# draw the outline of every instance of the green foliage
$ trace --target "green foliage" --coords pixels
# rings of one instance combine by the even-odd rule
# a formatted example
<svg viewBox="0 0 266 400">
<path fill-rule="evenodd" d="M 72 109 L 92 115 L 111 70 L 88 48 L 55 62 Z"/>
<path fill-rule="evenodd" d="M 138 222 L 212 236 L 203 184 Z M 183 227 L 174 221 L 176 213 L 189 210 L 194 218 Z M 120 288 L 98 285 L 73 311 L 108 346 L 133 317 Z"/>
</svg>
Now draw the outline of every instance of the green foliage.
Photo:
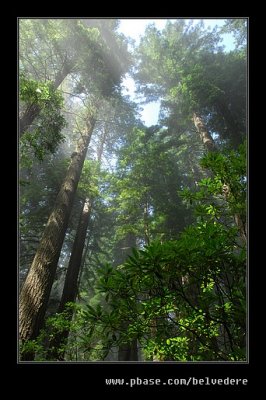
<svg viewBox="0 0 266 400">
<path fill-rule="evenodd" d="M 89 160 L 85 160 L 82 171 L 81 177 L 78 186 L 78 195 L 81 197 L 89 197 L 93 199 L 98 196 L 99 196 L 99 187 L 98 189 L 99 181 L 99 176 L 100 172 L 99 168 L 99 164 L 93 161 Z"/>
<path fill-rule="evenodd" d="M 67 169 L 69 160 L 64 158 L 54 156 L 53 159 L 46 158 L 41 164 L 35 159 L 29 168 L 22 169 L 20 173 L 20 189 L 19 193 L 20 203 L 20 218 L 19 222 L 20 244 L 20 267 L 21 275 L 24 277 L 32 261 L 45 225 L 48 219 Z"/>
<path fill-rule="evenodd" d="M 232 293 L 239 284 L 239 278 L 245 276 L 245 263 L 233 255 L 235 231 L 230 232 L 220 225 L 214 225 L 210 223 L 188 228 L 179 240 L 164 243 L 154 242 L 144 250 L 134 252 L 122 267 L 115 269 L 108 266 L 101 270 L 101 276 L 99 280 L 99 290 L 106 294 L 107 308 L 89 308 L 87 317 L 92 324 L 97 324 L 120 333 L 115 345 L 127 342 L 137 338 L 140 342 L 148 359 L 153 356 L 165 360 L 184 361 L 197 359 L 220 360 L 228 360 L 228 354 L 241 349 L 242 333 L 240 329 L 245 320 L 238 298 Z M 221 329 L 230 331 L 231 347 L 226 344 L 220 334 Z M 234 269 L 234 280 L 229 285 L 224 282 L 224 275 L 230 276 Z M 245 290 L 242 286 L 240 297 L 244 304 Z M 125 332 L 121 327 L 126 317 L 128 324 Z M 238 315 L 238 322 L 231 316 Z"/>
<path fill-rule="evenodd" d="M 240 19 L 227 19 L 224 25 L 225 26 L 221 26 L 220 33 L 224 34 L 233 33 L 237 47 L 245 47 L 247 43 L 247 19 L 242 19 L 238 18 Z"/>
<path fill-rule="evenodd" d="M 244 143 L 235 151 L 219 152 L 209 153 L 202 158 L 201 163 L 202 167 L 212 172 L 212 177 L 202 179 L 198 184 L 199 190 L 195 191 L 187 189 L 183 190 L 179 195 L 185 200 L 186 204 L 191 206 L 193 204 L 196 215 L 199 217 L 214 221 L 232 222 L 233 218 L 237 214 L 245 224 L 246 218 L 246 186 L 247 182 L 246 169 L 246 144 Z"/>
<path fill-rule="evenodd" d="M 113 197 L 112 206 L 113 211 L 117 216 L 116 220 L 118 224 L 117 234 L 119 238 L 130 232 L 135 234 L 139 240 L 145 241 L 162 237 L 176 236 L 191 219 L 190 211 L 184 207 L 177 191 L 190 180 L 187 176 L 184 181 L 182 174 L 182 163 L 179 161 L 185 157 L 188 148 L 184 146 L 184 151 L 180 150 L 179 154 L 173 151 L 173 143 L 165 143 L 164 139 L 167 133 L 162 129 L 154 127 L 145 129 L 133 129 L 119 155 L 117 172 L 112 179 L 111 188 Z"/>
<path fill-rule="evenodd" d="M 20 24 L 20 69 L 29 77 L 43 81 L 50 80 L 54 82 L 61 73 L 65 76 L 72 72 L 75 72 L 75 79 L 76 93 L 84 92 L 98 94 L 105 96 L 110 95 L 113 91 L 117 90 L 121 77 L 126 71 L 130 64 L 130 55 L 127 50 L 127 42 L 119 35 L 115 32 L 114 27 L 111 21 L 98 19 L 88 19 L 84 20 L 76 19 L 21 19 Z"/>
<path fill-rule="evenodd" d="M 208 168 L 214 174 L 215 178 L 210 179 L 208 183 L 208 189 L 211 193 L 225 196 L 227 204 L 232 215 L 239 214 L 244 222 L 246 219 L 245 215 L 246 213 L 246 186 L 247 182 L 246 165 L 246 142 L 239 146 L 238 151 L 228 151 L 227 154 L 219 153 L 213 154 L 209 154 L 203 158 L 201 164 L 204 168 Z M 204 182 L 202 182 L 203 186 Z"/>
<path fill-rule="evenodd" d="M 205 31 L 200 23 L 192 27 L 184 21 L 169 22 L 161 33 L 154 27 L 147 28 L 145 38 L 141 41 L 136 53 L 138 60 L 138 67 L 135 74 L 139 90 L 145 97 L 147 101 L 161 100 L 161 123 L 176 132 L 182 129 L 192 129 L 191 120 L 193 112 L 198 112 L 205 121 L 210 131 L 218 136 L 218 143 L 228 142 L 236 148 L 244 140 L 246 133 L 246 56 L 245 52 L 236 50 L 229 53 L 222 52 L 222 47 L 219 46 L 220 37 L 216 29 L 211 32 Z M 242 34 L 246 36 L 245 20 L 239 20 L 242 27 Z"/>
<path fill-rule="evenodd" d="M 146 360 L 155 359 L 160 361 L 245 360 L 245 285 L 246 265 L 245 252 L 239 244 L 237 227 L 224 223 L 224 207 L 228 208 L 228 217 L 232 216 L 235 211 L 232 205 L 236 200 L 241 203 L 243 210 L 245 178 L 243 179 L 245 160 L 245 147 L 241 146 L 239 151 L 222 154 L 210 154 L 203 158 L 202 165 L 211 169 L 214 175 L 200 182 L 199 191 L 195 193 L 184 189 L 184 198 L 189 198 L 196 202 L 201 206 L 200 221 L 187 227 L 177 240 L 165 241 L 153 241 L 142 250 L 133 249 L 125 262 L 115 268 L 108 264 L 99 268 L 97 290 L 104 296 L 100 303 L 87 305 L 86 310 L 83 315 L 88 323 L 108 338 L 107 349 L 111 349 L 137 339 L 143 351 L 143 356 Z M 234 193 L 233 201 L 229 195 L 228 205 L 216 203 L 216 197 L 221 194 L 223 179 L 228 179 Z M 104 343 L 97 341 L 101 349 Z"/>
<path fill-rule="evenodd" d="M 41 109 L 37 119 L 32 127 L 22 135 L 20 146 L 20 154 L 22 167 L 30 167 L 32 164 L 31 154 L 40 161 L 43 161 L 45 156 L 50 153 L 54 154 L 59 145 L 64 139 L 62 131 L 66 124 L 65 118 L 61 115 L 61 109 L 63 105 L 63 98 L 61 93 L 54 89 L 51 82 L 46 83 L 42 83 L 32 80 L 26 79 L 22 73 L 20 80 L 20 98 L 25 114 L 34 108 Z"/>
<path fill-rule="evenodd" d="M 23 357 L 25 353 L 26 354 L 42 353 L 43 351 L 43 346 L 39 341 L 38 339 L 36 340 L 29 340 L 23 343 L 20 347 L 20 353 L 21 357 Z"/>
<path fill-rule="evenodd" d="M 40 82 L 30 79 L 26 79 L 25 75 L 21 73 L 19 82 L 20 84 L 20 100 L 26 103 L 27 106 L 30 106 L 31 104 L 35 104 L 42 107 L 49 103 L 55 108 L 61 108 L 63 105 L 63 98 L 60 92 L 54 89 L 52 82 L 48 82 L 44 83 Z"/>
<path fill-rule="evenodd" d="M 97 112 L 97 122 L 90 145 L 89 157 L 99 159 L 104 149 L 103 163 L 106 170 L 101 172 L 99 162 L 86 160 L 78 187 L 78 197 L 61 254 L 63 260 L 68 258 L 80 198 L 89 197 L 93 201 L 78 297 L 79 304 L 69 305 L 71 312 L 56 314 L 47 319 L 45 328 L 37 339 L 23 344 L 22 351 L 36 352 L 36 361 L 48 359 L 48 345 L 59 335 L 69 330 L 69 338 L 57 349 L 57 354 L 64 353 L 67 361 L 115 360 L 119 348 L 137 340 L 143 360 L 176 361 L 241 361 L 246 359 L 245 339 L 246 321 L 246 252 L 234 220 L 236 214 L 246 221 L 246 157 L 244 145 L 233 151 L 245 136 L 245 112 L 246 58 L 244 51 L 222 52 L 217 31 L 205 31 L 201 23 L 194 25 L 183 20 L 168 23 L 161 33 L 153 26 L 148 27 L 144 38 L 135 52 L 135 76 L 138 80 L 139 90 L 148 100 L 161 99 L 161 126 L 146 128 L 136 118 L 136 106 L 119 96 L 119 81 L 131 62 L 124 37 L 115 31 L 117 20 L 83 20 L 24 20 L 20 21 L 21 37 L 21 71 L 20 88 L 21 114 L 39 109 L 40 113 L 21 139 L 22 195 L 21 229 L 22 245 L 22 271 L 24 276 L 52 206 L 68 162 L 62 144 L 65 123 L 60 111 L 63 104 L 62 95 L 51 85 L 61 73 L 68 77 L 61 88 L 79 96 L 64 97 L 69 123 L 69 131 L 81 134 L 85 112 L 81 102 Z M 198 112 L 221 149 L 226 151 L 209 153 L 199 161 L 205 151 L 191 119 L 193 112 Z M 65 146 L 71 154 L 71 134 Z"/>
</svg>

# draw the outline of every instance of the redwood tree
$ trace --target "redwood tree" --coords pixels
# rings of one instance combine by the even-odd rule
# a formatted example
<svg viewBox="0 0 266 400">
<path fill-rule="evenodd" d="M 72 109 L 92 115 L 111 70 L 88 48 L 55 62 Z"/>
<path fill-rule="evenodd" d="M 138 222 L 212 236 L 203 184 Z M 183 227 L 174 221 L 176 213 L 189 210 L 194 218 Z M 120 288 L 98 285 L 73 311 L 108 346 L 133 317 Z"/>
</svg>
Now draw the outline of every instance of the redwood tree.
<svg viewBox="0 0 266 400">
<path fill-rule="evenodd" d="M 74 242 L 68 267 L 61 299 L 58 311 L 60 313 L 66 311 L 65 315 L 68 321 L 71 321 L 73 314 L 73 308 L 65 309 L 68 302 L 75 302 L 78 290 L 78 280 L 82 261 L 82 257 L 91 210 L 91 202 L 89 198 L 86 198 L 83 203 L 82 211 L 80 217 Z M 55 359 L 64 360 L 64 349 L 63 345 L 66 344 L 69 333 L 69 329 L 67 328 L 62 331 L 57 332 L 50 343 L 48 354 L 48 359 Z"/>
<path fill-rule="evenodd" d="M 55 275 L 56 269 L 70 214 L 72 207 L 75 194 L 95 122 L 95 118 L 92 116 L 87 120 L 86 131 L 78 142 L 77 151 L 72 154 L 71 161 L 68 170 L 57 197 L 54 208 L 48 220 L 40 243 L 20 294 L 19 327 L 20 336 L 22 343 L 28 340 L 36 338 L 43 323 L 45 313 L 51 289 Z M 33 354 L 26 351 L 22 355 L 22 359 L 29 360 L 33 359 Z"/>
</svg>

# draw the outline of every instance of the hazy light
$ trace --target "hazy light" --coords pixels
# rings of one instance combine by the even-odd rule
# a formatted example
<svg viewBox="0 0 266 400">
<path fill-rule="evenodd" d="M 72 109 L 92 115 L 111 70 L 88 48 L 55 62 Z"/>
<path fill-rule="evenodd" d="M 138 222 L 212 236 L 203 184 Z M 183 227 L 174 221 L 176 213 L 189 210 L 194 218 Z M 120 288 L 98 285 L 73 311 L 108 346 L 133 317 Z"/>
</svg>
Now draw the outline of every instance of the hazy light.
<svg viewBox="0 0 266 400">
<path fill-rule="evenodd" d="M 147 25 L 154 23 L 157 28 L 157 29 L 162 30 L 165 26 L 167 19 L 121 19 L 120 21 L 120 25 L 118 29 L 118 32 L 122 32 L 125 36 L 129 36 L 133 39 L 136 40 L 136 44 L 138 44 L 140 40 L 140 36 L 143 36 Z"/>
<path fill-rule="evenodd" d="M 135 92 L 136 88 L 134 79 L 128 74 L 126 74 L 122 82 L 122 94 L 126 96 L 127 95 L 131 96 L 130 97 L 130 98 L 135 99 Z"/>
<path fill-rule="evenodd" d="M 158 123 L 158 119 L 160 108 L 160 101 L 156 101 L 158 102 L 152 102 L 147 104 L 143 106 L 143 110 L 141 113 L 142 119 L 144 123 L 147 127 L 154 125 L 155 125 Z"/>
<path fill-rule="evenodd" d="M 155 24 L 157 29 L 162 30 L 165 26 L 168 20 L 169 19 L 120 19 L 120 24 L 118 31 L 136 41 L 136 44 L 139 44 L 140 39 L 144 34 L 146 27 L 150 24 Z M 144 106 L 143 104 L 141 114 L 142 120 L 146 126 L 156 125 L 158 121 L 160 106 L 160 101 L 156 102 L 152 102 Z M 125 95 L 129 95 L 132 101 L 138 102 L 135 91 L 136 89 L 134 81 L 127 73 L 122 83 L 124 87 L 122 93 Z M 222 43 L 225 47 L 225 51 L 230 51 L 234 49 L 234 37 L 230 34 L 224 34 L 220 36 L 223 38 Z M 203 19 L 204 24 L 205 28 L 213 29 L 216 25 L 220 27 L 225 24 L 225 19 Z M 196 24 L 201 20 L 199 19 L 194 19 L 193 23 Z M 170 19 L 171 22 L 173 22 L 177 19 Z"/>
<path fill-rule="evenodd" d="M 148 127 L 154 125 L 158 124 L 158 119 L 160 108 L 160 101 L 156 101 L 158 102 L 152 102 L 141 106 L 140 112 L 143 123 Z M 126 75 L 122 82 L 122 93 L 124 96 L 128 95 L 132 101 L 138 102 L 138 100 L 136 96 L 138 94 L 135 92 L 136 88 L 135 83 L 133 78 L 126 74 Z"/>
</svg>

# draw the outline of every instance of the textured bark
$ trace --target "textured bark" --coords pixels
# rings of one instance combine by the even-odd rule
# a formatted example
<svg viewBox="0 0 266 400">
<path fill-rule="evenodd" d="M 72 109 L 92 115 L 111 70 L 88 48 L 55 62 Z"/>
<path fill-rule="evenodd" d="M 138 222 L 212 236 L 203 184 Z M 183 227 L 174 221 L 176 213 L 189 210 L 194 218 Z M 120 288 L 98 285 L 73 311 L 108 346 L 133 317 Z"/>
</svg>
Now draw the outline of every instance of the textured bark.
<svg viewBox="0 0 266 400">
<path fill-rule="evenodd" d="M 91 208 L 91 203 L 89 199 L 85 199 L 83 206 L 74 242 L 68 267 L 61 299 L 58 310 L 58 314 L 66 311 L 66 304 L 69 302 L 74 302 L 76 298 L 78 290 L 78 281 L 81 265 L 83 252 L 86 236 L 90 216 Z M 69 328 L 55 335 L 49 346 L 48 359 L 53 359 L 64 360 L 64 346 L 67 342 L 69 334 Z M 71 322 L 73 315 L 73 310 L 68 308 L 66 315 L 68 321 Z"/>
<path fill-rule="evenodd" d="M 198 132 L 203 143 L 207 149 L 208 151 L 212 151 L 216 150 L 216 147 L 213 139 L 207 129 L 201 117 L 196 113 L 194 113 L 193 116 L 193 121 L 196 128 Z"/>
<path fill-rule="evenodd" d="M 27 108 L 19 122 L 19 128 L 20 136 L 22 136 L 28 128 L 33 122 L 35 118 L 39 115 L 40 111 L 40 107 L 37 105 L 32 104 L 32 105 Z"/>
<path fill-rule="evenodd" d="M 83 250 L 85 242 L 86 236 L 90 215 L 91 207 L 91 201 L 87 198 L 84 202 L 83 207 L 78 226 L 74 242 L 70 259 L 65 280 L 62 296 L 59 307 L 58 312 L 62 312 L 65 308 L 66 302 L 74 302 L 76 298 L 78 289 L 78 279 L 81 265 Z"/>
<path fill-rule="evenodd" d="M 247 223 L 239 214 L 235 214 L 234 216 L 235 222 L 238 228 L 242 238 L 246 243 L 247 241 Z"/>
<path fill-rule="evenodd" d="M 84 201 L 78 225 L 74 242 L 68 267 L 61 299 L 58 310 L 58 314 L 64 312 L 68 321 L 71 322 L 73 315 L 73 309 L 66 309 L 66 304 L 69 302 L 75 302 L 78 292 L 79 282 L 81 278 L 82 268 L 84 257 L 84 248 L 87 230 L 92 208 L 92 203 L 88 197 Z M 58 334 L 56 334 L 52 341 L 49 343 L 49 347 L 47 355 L 47 359 L 54 360 L 64 360 L 64 356 L 65 352 L 64 349 L 68 339 L 69 333 L 69 328 Z M 102 158 L 104 145 L 107 137 L 107 130 L 104 128 L 97 152 L 97 157 L 99 164 Z"/>
<path fill-rule="evenodd" d="M 72 154 L 72 159 L 65 178 L 57 197 L 54 208 L 48 220 L 41 240 L 35 256 L 26 279 L 21 291 L 20 297 L 19 324 L 20 337 L 23 342 L 27 340 L 36 338 L 43 323 L 45 313 L 59 258 L 75 194 L 82 169 L 88 147 L 95 122 L 93 118 L 87 123 L 87 131 L 79 141 L 76 152 Z"/>
</svg>

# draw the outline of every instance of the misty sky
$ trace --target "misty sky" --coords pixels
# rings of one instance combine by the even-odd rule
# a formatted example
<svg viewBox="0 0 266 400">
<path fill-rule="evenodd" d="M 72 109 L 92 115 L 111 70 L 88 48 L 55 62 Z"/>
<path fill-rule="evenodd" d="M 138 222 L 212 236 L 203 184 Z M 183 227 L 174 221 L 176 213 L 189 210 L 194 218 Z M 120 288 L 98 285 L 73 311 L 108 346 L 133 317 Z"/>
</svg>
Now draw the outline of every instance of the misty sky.
<svg viewBox="0 0 266 400">
<path fill-rule="evenodd" d="M 118 31 L 122 32 L 125 36 L 129 37 L 134 40 L 136 44 L 139 44 L 140 39 L 144 34 L 146 28 L 149 23 L 154 23 L 157 29 L 161 30 L 166 26 L 167 19 L 120 19 L 120 25 Z M 159 112 L 160 108 L 160 102 L 159 101 L 140 106 L 144 109 L 141 113 L 141 118 L 146 126 L 156 125 L 158 121 Z M 132 101 L 138 102 L 138 99 L 136 98 L 135 89 L 136 91 L 134 80 L 127 73 L 126 76 L 121 84 L 125 87 L 122 94 L 129 95 Z M 234 42 L 232 34 L 224 34 L 222 43 L 225 47 L 225 51 L 231 51 L 234 47 Z M 206 28 L 212 28 L 216 25 L 221 26 L 224 24 L 225 19 L 204 19 L 204 24 Z M 195 23 L 199 22 L 199 19 L 194 19 Z M 174 19 L 170 19 L 170 21 L 175 21 Z"/>
</svg>

